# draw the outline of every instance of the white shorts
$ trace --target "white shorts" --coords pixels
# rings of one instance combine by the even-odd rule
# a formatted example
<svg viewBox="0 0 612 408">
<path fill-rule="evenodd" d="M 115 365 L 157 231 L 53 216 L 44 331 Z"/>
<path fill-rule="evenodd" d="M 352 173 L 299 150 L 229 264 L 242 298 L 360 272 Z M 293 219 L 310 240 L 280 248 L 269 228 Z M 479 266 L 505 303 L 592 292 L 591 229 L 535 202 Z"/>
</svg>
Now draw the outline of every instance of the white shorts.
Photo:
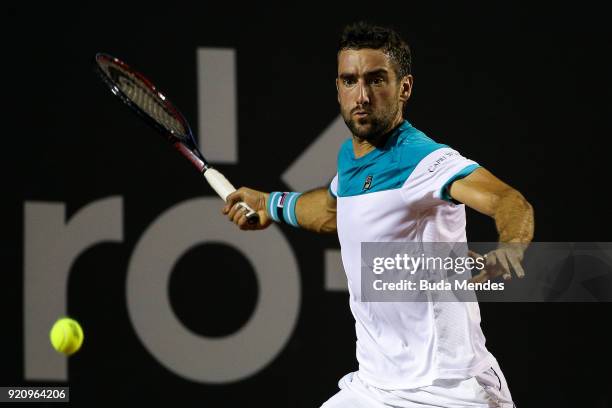
<svg viewBox="0 0 612 408">
<path fill-rule="evenodd" d="M 463 380 L 437 380 L 434 385 L 410 390 L 383 390 L 367 384 L 360 378 L 358 372 L 350 373 L 344 376 L 339 382 L 340 391 L 321 406 L 321 408 L 388 408 L 392 407 L 405 408 L 430 407 L 460 408 L 473 407 L 490 407 L 511 408 L 515 407 L 508 386 L 496 360 L 492 359 L 490 368 L 475 377 Z"/>
</svg>

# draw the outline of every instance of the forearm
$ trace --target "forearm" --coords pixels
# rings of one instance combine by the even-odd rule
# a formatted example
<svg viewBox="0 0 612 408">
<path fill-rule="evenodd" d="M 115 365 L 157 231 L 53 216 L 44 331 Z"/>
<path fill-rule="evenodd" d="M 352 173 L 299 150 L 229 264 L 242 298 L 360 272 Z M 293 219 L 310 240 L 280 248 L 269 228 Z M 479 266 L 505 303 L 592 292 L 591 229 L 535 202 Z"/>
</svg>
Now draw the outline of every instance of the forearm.
<svg viewBox="0 0 612 408">
<path fill-rule="evenodd" d="M 520 192 L 511 189 L 499 199 L 494 214 L 494 218 L 499 237 L 499 242 L 518 242 L 527 244 L 533 239 L 534 227 L 534 215 L 532 206 L 527 201 Z"/>
<path fill-rule="evenodd" d="M 331 198 L 326 188 L 320 188 L 302 194 L 298 199 L 296 205 L 296 215 L 298 223 L 301 228 L 318 233 L 331 233 L 336 232 L 336 211 L 335 200 Z"/>
</svg>

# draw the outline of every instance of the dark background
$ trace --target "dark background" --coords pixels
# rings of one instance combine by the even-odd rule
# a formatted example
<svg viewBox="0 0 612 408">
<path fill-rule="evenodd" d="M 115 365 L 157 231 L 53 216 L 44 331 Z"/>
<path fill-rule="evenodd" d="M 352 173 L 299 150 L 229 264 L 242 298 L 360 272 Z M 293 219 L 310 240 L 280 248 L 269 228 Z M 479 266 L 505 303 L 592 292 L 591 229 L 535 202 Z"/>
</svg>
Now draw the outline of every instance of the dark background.
<svg viewBox="0 0 612 408">
<path fill-rule="evenodd" d="M 337 379 L 355 367 L 353 322 L 346 293 L 323 290 L 323 249 L 338 247 L 337 239 L 281 227 L 297 255 L 302 275 L 302 300 L 299 320 L 292 338 L 276 360 L 255 376 L 233 384 L 213 386 L 186 381 L 168 371 L 143 349 L 130 324 L 125 304 L 126 263 L 142 231 L 165 209 L 186 199 L 213 194 L 186 162 L 115 101 L 91 71 L 92 55 L 101 50 L 117 56 L 151 76 L 197 126 L 196 47 L 235 47 L 237 57 L 240 164 L 219 167 L 234 183 L 268 191 L 286 189 L 279 176 L 338 113 L 334 84 L 336 43 L 343 24 L 360 19 L 395 26 L 412 46 L 415 84 L 408 112 L 409 121 L 438 141 L 454 147 L 521 191 L 536 209 L 536 241 L 610 241 L 608 166 L 611 106 L 611 32 L 603 10 L 583 2 L 565 6 L 472 5 L 461 7 L 437 3 L 428 7 L 407 2 L 401 5 L 330 3 L 319 9 L 281 9 L 236 6 L 221 11 L 202 2 L 184 8 L 130 9 L 122 3 L 73 8 L 10 6 L 3 11 L 4 78 L 3 199 L 6 244 L 2 245 L 2 300 L 7 320 L 3 326 L 0 385 L 37 384 L 23 380 L 23 206 L 26 201 L 66 202 L 68 217 L 88 203 L 114 194 L 123 196 L 125 218 L 123 243 L 97 245 L 80 256 L 71 272 L 67 311 L 85 325 L 87 345 L 69 361 L 72 405 L 87 406 L 101 401 L 156 402 L 196 406 L 252 406 L 317 407 L 337 391 Z M 488 347 L 500 362 L 518 407 L 554 406 L 610 407 L 610 338 L 605 329 L 611 324 L 611 303 L 501 304 L 481 304 L 482 319 Z M 231 333 L 243 324 L 257 295 L 254 277 L 246 272 L 240 294 L 217 293 L 188 266 L 211 260 L 213 251 L 226 251 L 218 266 L 238 271 L 246 261 L 227 248 L 197 247 L 179 262 L 171 280 L 170 295 L 182 321 L 196 333 L 214 335 Z M 469 210 L 468 238 L 475 241 L 496 240 L 494 222 Z M 199 311 L 213 308 L 226 311 L 225 318 L 203 317 Z"/>
</svg>

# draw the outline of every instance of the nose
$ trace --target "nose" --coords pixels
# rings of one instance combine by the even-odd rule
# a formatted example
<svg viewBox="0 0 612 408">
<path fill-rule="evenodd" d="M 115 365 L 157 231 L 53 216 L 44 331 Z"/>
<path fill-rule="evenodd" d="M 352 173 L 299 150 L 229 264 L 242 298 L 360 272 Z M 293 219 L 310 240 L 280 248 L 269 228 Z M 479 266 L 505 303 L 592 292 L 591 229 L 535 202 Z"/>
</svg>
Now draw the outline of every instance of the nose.
<svg viewBox="0 0 612 408">
<path fill-rule="evenodd" d="M 364 81 L 359 81 L 357 90 L 358 94 L 357 101 L 356 101 L 358 105 L 366 105 L 370 103 L 370 99 L 369 95 L 368 88 L 363 82 Z"/>
</svg>

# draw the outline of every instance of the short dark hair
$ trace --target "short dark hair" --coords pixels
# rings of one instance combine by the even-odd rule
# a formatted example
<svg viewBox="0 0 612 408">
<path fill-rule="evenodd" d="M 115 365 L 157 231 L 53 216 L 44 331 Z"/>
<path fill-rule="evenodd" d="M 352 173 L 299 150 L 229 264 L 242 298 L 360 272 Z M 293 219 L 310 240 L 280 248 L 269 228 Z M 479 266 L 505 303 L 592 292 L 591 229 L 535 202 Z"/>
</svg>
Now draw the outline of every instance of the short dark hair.
<svg viewBox="0 0 612 408">
<path fill-rule="evenodd" d="M 401 38 L 397 32 L 390 28 L 374 25 L 364 22 L 358 22 L 346 26 L 342 33 L 338 49 L 338 53 L 343 50 L 350 49 L 362 49 L 367 48 L 381 50 L 385 53 L 396 66 L 396 72 L 399 78 L 411 74 L 411 53 L 409 45 Z"/>
</svg>

